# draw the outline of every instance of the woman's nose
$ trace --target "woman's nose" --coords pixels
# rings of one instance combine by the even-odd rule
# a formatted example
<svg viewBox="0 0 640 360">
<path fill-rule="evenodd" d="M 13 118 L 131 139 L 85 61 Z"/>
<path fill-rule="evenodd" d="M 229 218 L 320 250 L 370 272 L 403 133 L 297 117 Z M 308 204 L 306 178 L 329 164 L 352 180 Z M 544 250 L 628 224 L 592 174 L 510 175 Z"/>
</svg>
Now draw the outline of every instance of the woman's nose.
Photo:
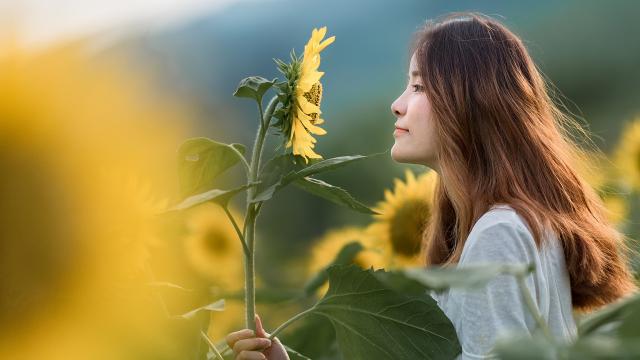
<svg viewBox="0 0 640 360">
<path fill-rule="evenodd" d="M 391 110 L 394 115 L 395 116 L 397 117 L 402 115 L 403 111 L 402 113 L 401 108 L 398 99 L 396 99 L 391 105 Z"/>
</svg>

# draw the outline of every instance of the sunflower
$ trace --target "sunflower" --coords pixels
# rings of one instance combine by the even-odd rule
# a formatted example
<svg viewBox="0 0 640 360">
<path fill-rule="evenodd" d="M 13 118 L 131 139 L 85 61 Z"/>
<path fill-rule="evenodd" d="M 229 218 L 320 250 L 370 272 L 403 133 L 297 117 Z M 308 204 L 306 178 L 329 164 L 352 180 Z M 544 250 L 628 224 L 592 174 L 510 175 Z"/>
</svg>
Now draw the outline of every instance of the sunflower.
<svg viewBox="0 0 640 360">
<path fill-rule="evenodd" d="M 330 230 L 320 238 L 314 241 L 314 245 L 311 249 L 311 256 L 307 269 L 309 278 L 314 275 L 332 262 L 343 246 L 352 241 L 358 241 L 363 245 L 364 249 L 357 253 L 352 262 L 364 269 L 372 267 L 377 270 L 386 266 L 385 259 L 389 257 L 384 255 L 385 249 L 375 246 L 373 239 L 367 235 L 363 228 L 351 226 L 341 228 Z M 318 290 L 319 294 L 324 294 L 328 288 L 328 283 L 326 283 Z"/>
<path fill-rule="evenodd" d="M 147 273 L 140 271 L 149 257 L 146 245 L 156 243 L 158 233 L 152 220 L 156 211 L 162 209 L 173 185 L 168 176 L 175 146 L 189 133 L 191 120 L 171 101 L 149 101 L 153 88 L 137 70 L 128 69 L 114 58 L 86 57 L 89 43 L 81 41 L 56 45 L 33 52 L 21 47 L 19 42 L 9 45 L 0 42 L 0 141 L 3 145 L 0 160 L 2 169 L 0 215 L 5 220 L 0 230 L 3 243 L 0 262 L 5 279 L 0 286 L 0 292 L 7 295 L 0 302 L 0 331 L 12 332 L 12 340 L 0 347 L 0 358 L 110 359 L 136 357 L 141 349 L 150 349 L 149 356 L 169 352 L 171 342 L 162 340 L 171 330 L 155 298 L 150 297 Z M 127 339 L 126 343 L 115 339 Z"/>
<path fill-rule="evenodd" d="M 603 202 L 605 206 L 608 211 L 607 216 L 609 221 L 615 225 L 619 226 L 623 224 L 629 213 L 629 206 L 625 198 L 621 196 L 614 195 L 610 195 L 603 198 Z"/>
<path fill-rule="evenodd" d="M 144 180 L 140 175 L 132 172 L 125 173 L 115 168 L 109 169 L 104 168 L 100 171 L 102 180 L 111 185 L 102 189 L 105 193 L 112 191 L 109 200 L 113 208 L 127 208 L 127 211 L 120 211 L 117 220 L 120 230 L 117 234 L 119 243 L 115 250 L 117 255 L 124 264 L 118 269 L 112 271 L 121 271 L 124 276 L 131 278 L 144 274 L 146 264 L 151 260 L 151 248 L 156 247 L 162 244 L 154 221 L 157 214 L 167 209 L 169 198 L 165 196 L 159 196 L 153 189 L 148 180 Z"/>
<path fill-rule="evenodd" d="M 392 192 L 387 188 L 384 193 L 386 199 L 379 203 L 374 209 L 380 215 L 374 215 L 375 221 L 365 230 L 380 243 L 390 247 L 392 256 L 391 264 L 395 266 L 408 266 L 420 264 L 419 256 L 421 247 L 422 233 L 427 220 L 431 214 L 433 206 L 433 198 L 437 176 L 434 171 L 429 171 L 420 175 L 416 178 L 412 171 L 406 168 L 405 173 L 406 181 L 404 182 L 398 178 L 394 179 L 395 186 Z"/>
<path fill-rule="evenodd" d="M 588 151 L 582 151 L 574 165 L 578 173 L 599 195 L 607 211 L 606 216 L 611 223 L 617 226 L 622 225 L 629 212 L 629 207 L 624 196 L 625 191 L 620 187 L 620 183 L 616 182 L 616 164 L 612 163 L 604 154 Z"/>
<path fill-rule="evenodd" d="M 640 190 L 640 115 L 635 120 L 629 123 L 624 127 L 622 136 L 614 151 L 613 157 L 618 170 L 618 175 L 623 182 L 633 190 Z"/>
<path fill-rule="evenodd" d="M 191 210 L 188 215 L 187 224 L 188 231 L 184 243 L 185 254 L 189 263 L 194 270 L 217 286 L 228 291 L 237 290 L 243 283 L 242 245 L 234 228 L 224 211 L 218 204 L 204 203 Z M 241 223 L 240 216 L 232 209 L 228 209 L 237 222 Z"/>
<path fill-rule="evenodd" d="M 322 41 L 326 33 L 326 26 L 319 29 L 314 28 L 311 37 L 305 46 L 303 57 L 299 59 L 292 50 L 290 65 L 279 60 L 275 60 L 280 70 L 288 80 L 277 85 L 281 91 L 279 95 L 282 106 L 274 115 L 280 120 L 272 125 L 279 129 L 286 141 L 286 148 L 293 147 L 292 154 L 302 156 L 307 164 L 309 158 L 319 159 L 323 157 L 313 151 L 317 140 L 310 134 L 324 135 L 327 131 L 316 125 L 324 124 L 324 119 L 320 118 L 320 105 L 322 97 L 322 86 L 320 79 L 325 73 L 317 70 L 320 64 L 320 52 L 335 40 L 335 35 Z"/>
</svg>

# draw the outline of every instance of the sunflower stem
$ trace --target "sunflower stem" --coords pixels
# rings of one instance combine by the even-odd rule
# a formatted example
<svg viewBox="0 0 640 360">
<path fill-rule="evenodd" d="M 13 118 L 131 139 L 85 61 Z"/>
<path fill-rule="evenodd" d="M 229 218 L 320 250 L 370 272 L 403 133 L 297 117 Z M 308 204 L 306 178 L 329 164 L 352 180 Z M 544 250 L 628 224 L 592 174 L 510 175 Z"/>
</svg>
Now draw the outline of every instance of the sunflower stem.
<svg viewBox="0 0 640 360">
<path fill-rule="evenodd" d="M 245 303 L 246 307 L 245 318 L 246 328 L 256 331 L 255 316 L 255 232 L 256 218 L 258 214 L 258 205 L 252 202 L 256 193 L 256 187 L 250 187 L 247 192 L 247 205 L 243 235 L 248 249 L 245 253 Z M 258 174 L 263 147 L 268 128 L 264 124 L 268 125 L 274 110 L 277 103 L 277 95 L 270 102 L 267 111 L 267 120 L 263 111 L 261 101 L 257 101 L 261 119 L 254 143 L 250 165 L 249 184 L 258 180 Z"/>
<path fill-rule="evenodd" d="M 257 103 L 258 105 L 259 112 L 260 118 L 260 122 L 261 128 L 264 127 L 264 113 L 262 105 L 262 99 L 259 99 Z"/>
<path fill-rule="evenodd" d="M 283 330 L 291 324 L 315 310 L 315 307 L 313 307 L 308 309 L 297 314 L 283 323 L 270 334 L 269 339 L 271 340 L 275 337 Z"/>
</svg>

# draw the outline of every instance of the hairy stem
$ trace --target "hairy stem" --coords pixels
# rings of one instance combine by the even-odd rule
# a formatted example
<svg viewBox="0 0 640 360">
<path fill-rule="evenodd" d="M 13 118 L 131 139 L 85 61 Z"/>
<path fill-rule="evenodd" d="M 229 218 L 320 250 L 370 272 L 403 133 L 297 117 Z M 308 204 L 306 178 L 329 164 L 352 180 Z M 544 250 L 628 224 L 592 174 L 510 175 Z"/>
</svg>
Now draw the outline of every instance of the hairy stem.
<svg viewBox="0 0 640 360">
<path fill-rule="evenodd" d="M 258 213 L 256 204 L 252 202 L 256 193 L 256 187 L 250 187 L 247 191 L 247 206 L 245 220 L 243 237 L 248 249 L 245 253 L 245 302 L 246 306 L 245 319 L 246 327 L 255 331 L 256 330 L 255 321 L 255 232 L 256 218 Z M 263 147 L 269 124 L 277 103 L 277 96 L 274 96 L 268 105 L 266 113 L 263 113 L 261 101 L 257 101 L 260 113 L 260 122 L 253 148 L 250 166 L 249 183 L 257 182 L 259 176 L 259 171 L 260 163 Z"/>
<path fill-rule="evenodd" d="M 269 337 L 270 340 L 274 338 L 278 334 L 292 323 L 307 315 L 316 309 L 313 307 L 302 312 L 297 314 L 282 324 L 277 328 L 273 331 Z"/>
</svg>

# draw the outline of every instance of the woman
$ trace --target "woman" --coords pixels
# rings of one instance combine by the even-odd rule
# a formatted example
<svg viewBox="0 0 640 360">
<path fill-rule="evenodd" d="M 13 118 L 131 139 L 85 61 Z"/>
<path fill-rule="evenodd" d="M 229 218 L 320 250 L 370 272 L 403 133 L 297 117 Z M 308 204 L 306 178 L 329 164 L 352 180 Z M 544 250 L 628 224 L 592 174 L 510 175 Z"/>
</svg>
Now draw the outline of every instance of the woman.
<svg viewBox="0 0 640 360">
<path fill-rule="evenodd" d="M 408 86 L 390 107 L 396 117 L 392 158 L 398 162 L 425 165 L 439 174 L 432 213 L 424 232 L 423 251 L 426 265 L 459 266 L 485 262 L 517 263 L 532 262 L 537 266 L 525 283 L 539 313 L 544 319 L 554 337 L 571 341 L 577 333 L 572 311 L 586 312 L 610 303 L 635 291 L 636 287 L 626 263 L 628 250 L 622 236 L 606 219 L 606 210 L 597 194 L 573 169 L 585 154 L 569 137 L 564 125 L 570 125 L 586 134 L 574 121 L 559 110 L 547 94 L 545 83 L 520 39 L 497 21 L 478 13 L 453 13 L 427 25 L 417 33 L 412 46 Z M 515 277 L 500 275 L 479 291 L 451 290 L 440 294 L 432 293 L 455 327 L 462 348 L 461 359 L 491 358 L 494 342 L 506 331 L 534 331 L 536 322 L 524 303 Z M 228 341 L 240 359 L 262 359 L 261 346 L 266 346 L 267 359 L 287 359 L 279 341 L 269 344 L 245 331 L 229 334 Z M 257 337 L 265 337 L 260 325 Z"/>
</svg>

